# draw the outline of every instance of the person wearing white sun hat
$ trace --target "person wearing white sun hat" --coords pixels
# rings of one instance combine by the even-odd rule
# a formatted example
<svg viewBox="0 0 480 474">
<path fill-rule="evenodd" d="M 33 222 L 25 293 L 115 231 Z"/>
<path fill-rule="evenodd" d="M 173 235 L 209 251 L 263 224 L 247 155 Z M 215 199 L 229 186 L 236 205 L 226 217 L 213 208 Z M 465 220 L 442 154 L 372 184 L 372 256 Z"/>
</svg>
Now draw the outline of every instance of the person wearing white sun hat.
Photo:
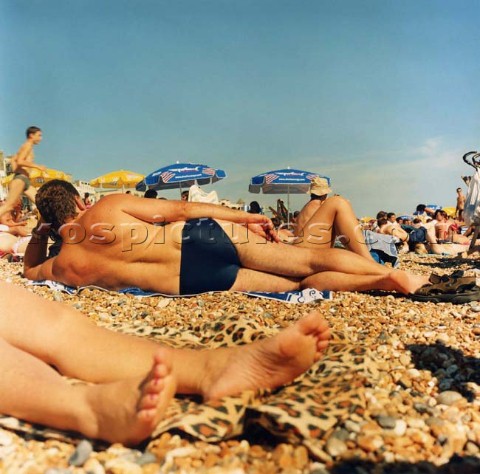
<svg viewBox="0 0 480 474">
<path fill-rule="evenodd" d="M 323 246 L 333 247 L 338 236 L 347 249 L 370 260 L 373 260 L 364 239 L 361 228 L 349 201 L 338 195 L 328 197 L 333 192 L 328 179 L 321 177 L 316 177 L 312 180 L 309 192 L 310 200 L 302 209 L 297 218 L 294 234 L 297 238 L 296 243 L 301 246 L 310 247 L 314 246 L 318 248 L 320 240 Z"/>
</svg>

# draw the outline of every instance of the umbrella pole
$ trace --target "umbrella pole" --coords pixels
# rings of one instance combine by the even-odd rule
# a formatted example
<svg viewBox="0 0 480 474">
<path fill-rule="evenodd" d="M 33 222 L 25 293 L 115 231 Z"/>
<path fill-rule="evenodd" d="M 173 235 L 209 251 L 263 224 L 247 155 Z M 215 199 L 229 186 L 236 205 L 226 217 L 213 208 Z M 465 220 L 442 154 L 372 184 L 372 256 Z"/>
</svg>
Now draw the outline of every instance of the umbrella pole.
<svg viewBox="0 0 480 474">
<path fill-rule="evenodd" d="M 288 184 L 287 189 L 287 226 L 289 227 L 290 222 L 289 217 L 290 219 L 290 187 Z"/>
</svg>

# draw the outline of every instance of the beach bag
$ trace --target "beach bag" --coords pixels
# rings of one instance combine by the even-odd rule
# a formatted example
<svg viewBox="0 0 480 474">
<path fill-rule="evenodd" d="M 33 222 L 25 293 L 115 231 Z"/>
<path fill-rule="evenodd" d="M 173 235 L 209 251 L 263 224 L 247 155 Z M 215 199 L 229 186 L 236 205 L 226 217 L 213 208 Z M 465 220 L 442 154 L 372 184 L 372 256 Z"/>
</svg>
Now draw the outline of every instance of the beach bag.
<svg viewBox="0 0 480 474">
<path fill-rule="evenodd" d="M 426 241 L 427 233 L 426 229 L 423 227 L 419 227 L 421 228 L 415 228 L 409 232 L 409 242 L 413 244 L 418 243 L 422 243 Z"/>
<path fill-rule="evenodd" d="M 476 225 L 480 225 L 480 210 L 479 206 L 480 194 L 480 171 L 478 168 L 470 181 L 466 197 L 465 206 L 463 214 L 464 221 L 467 226 Z"/>
</svg>

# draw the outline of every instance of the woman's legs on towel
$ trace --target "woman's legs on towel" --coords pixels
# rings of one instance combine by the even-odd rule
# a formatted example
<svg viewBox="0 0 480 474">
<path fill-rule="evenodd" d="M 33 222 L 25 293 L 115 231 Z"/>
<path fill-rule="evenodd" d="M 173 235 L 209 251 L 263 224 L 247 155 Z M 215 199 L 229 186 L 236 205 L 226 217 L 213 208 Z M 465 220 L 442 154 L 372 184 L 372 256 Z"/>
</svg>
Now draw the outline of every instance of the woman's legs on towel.
<svg viewBox="0 0 480 474">
<path fill-rule="evenodd" d="M 328 248 L 334 245 L 336 237 L 340 237 L 345 246 L 351 251 L 369 260 L 373 260 L 364 239 L 363 233 L 349 201 L 342 197 L 338 196 L 328 198 L 324 201 L 316 200 L 309 202 L 304 208 L 309 214 L 308 219 L 302 227 L 295 229 L 295 235 L 300 237 L 301 240 L 295 244 L 303 247 L 318 248 Z M 315 210 L 310 212 L 309 207 Z"/>
<path fill-rule="evenodd" d="M 148 436 L 172 395 L 176 383 L 178 393 L 197 393 L 208 399 L 229 395 L 248 389 L 273 388 L 289 382 L 302 373 L 320 358 L 322 351 L 327 347 L 329 336 L 328 326 L 318 313 L 313 313 L 274 337 L 243 346 L 210 350 L 180 350 L 163 347 L 152 341 L 113 332 L 96 326 L 83 315 L 64 305 L 44 300 L 23 289 L 0 282 L 0 298 L 3 306 L 0 321 L 0 370 L 8 375 L 0 379 L 0 412 L 63 429 L 79 430 L 88 436 L 133 443 Z M 58 373 L 98 384 L 93 386 L 69 386 Z M 121 407 L 112 407 L 114 397 L 127 400 Z M 88 421 L 79 426 L 79 413 Z M 18 311 L 17 301 L 22 301 L 22 312 Z M 116 414 L 112 420 L 108 413 Z M 146 383 L 140 383 L 147 376 Z"/>
</svg>

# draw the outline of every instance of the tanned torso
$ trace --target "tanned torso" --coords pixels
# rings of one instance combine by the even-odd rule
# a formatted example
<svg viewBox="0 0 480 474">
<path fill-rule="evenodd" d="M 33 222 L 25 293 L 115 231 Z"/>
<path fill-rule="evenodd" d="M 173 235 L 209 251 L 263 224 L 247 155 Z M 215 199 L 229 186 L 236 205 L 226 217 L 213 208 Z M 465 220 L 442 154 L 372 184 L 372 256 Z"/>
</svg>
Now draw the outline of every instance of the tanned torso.
<svg viewBox="0 0 480 474">
<path fill-rule="evenodd" d="M 174 222 L 160 227 L 140 220 L 124 212 L 117 206 L 110 205 L 111 201 L 102 199 L 73 223 L 69 224 L 62 232 L 64 239 L 62 249 L 53 266 L 52 271 L 63 282 L 74 286 L 91 284 L 114 289 L 119 289 L 132 286 L 144 289 L 178 295 L 181 251 L 181 233 L 185 222 Z M 67 228 L 69 235 L 65 236 Z"/>
<path fill-rule="evenodd" d="M 21 155 L 23 151 L 25 154 L 24 160 L 33 163 L 34 159 L 34 155 L 33 146 L 32 142 L 27 140 L 21 147 L 16 155 L 12 158 L 11 163 L 12 171 L 18 174 L 22 174 L 29 177 L 28 169 L 18 164 L 17 157 Z"/>
<path fill-rule="evenodd" d="M 457 196 L 457 204 L 456 206 L 457 210 L 462 211 L 464 210 L 465 204 L 466 196 L 462 194 L 458 195 Z"/>
</svg>

